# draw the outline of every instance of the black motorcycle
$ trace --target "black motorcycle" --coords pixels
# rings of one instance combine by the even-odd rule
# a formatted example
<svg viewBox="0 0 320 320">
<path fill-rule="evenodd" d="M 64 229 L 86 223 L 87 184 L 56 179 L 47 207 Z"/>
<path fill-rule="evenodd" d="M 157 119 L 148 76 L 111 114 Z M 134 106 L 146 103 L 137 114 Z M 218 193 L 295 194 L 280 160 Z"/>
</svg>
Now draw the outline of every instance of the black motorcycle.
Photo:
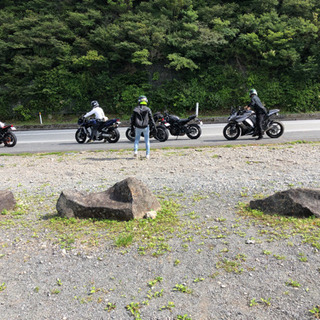
<svg viewBox="0 0 320 320">
<path fill-rule="evenodd" d="M 231 112 L 228 118 L 228 124 L 224 127 L 223 132 L 224 137 L 228 140 L 236 140 L 239 136 L 248 135 L 252 135 L 255 133 L 256 121 L 256 115 L 254 111 L 245 109 L 240 107 L 237 109 L 231 107 Z M 266 134 L 271 138 L 279 138 L 283 134 L 284 130 L 284 125 L 279 121 L 271 119 L 278 114 L 280 110 L 278 109 L 273 109 L 268 112 L 263 122 L 263 129 Z"/>
<path fill-rule="evenodd" d="M 0 144 L 4 143 L 4 146 L 9 147 L 13 147 L 15 146 L 17 142 L 17 138 L 15 134 L 11 131 L 15 131 L 16 129 L 15 127 L 11 125 L 7 125 L 3 124 L 3 126 L 0 126 Z"/>
<path fill-rule="evenodd" d="M 99 126 L 95 137 L 94 136 L 94 141 L 102 141 L 111 143 L 115 143 L 120 139 L 120 134 L 118 128 L 120 123 L 119 119 L 111 119 L 104 122 L 101 122 Z M 93 127 L 96 123 L 96 119 L 87 119 L 82 116 L 78 121 L 78 125 L 80 126 L 77 130 L 75 134 L 75 138 L 78 143 L 85 143 L 86 139 L 91 137 Z"/>
<path fill-rule="evenodd" d="M 169 135 L 169 132 L 167 128 L 169 125 L 165 120 L 162 114 L 158 112 L 153 115 L 153 119 L 154 119 L 156 125 L 155 128 L 150 128 L 149 138 L 154 138 L 160 142 L 164 142 L 168 139 Z M 126 131 L 126 135 L 127 139 L 133 142 L 134 142 L 135 138 L 135 132 L 131 130 L 130 126 Z M 143 137 L 143 132 L 142 135 Z"/>
<path fill-rule="evenodd" d="M 202 133 L 201 126 L 203 122 L 199 120 L 196 115 L 189 116 L 189 117 L 185 119 L 181 119 L 177 116 L 175 115 L 171 115 L 167 112 L 165 112 L 164 115 L 164 119 L 169 123 L 169 127 L 168 128 L 171 135 L 176 136 L 182 136 L 186 134 L 190 139 L 196 139 L 200 137 Z M 196 121 L 198 123 L 188 123 L 192 121 Z"/>
</svg>

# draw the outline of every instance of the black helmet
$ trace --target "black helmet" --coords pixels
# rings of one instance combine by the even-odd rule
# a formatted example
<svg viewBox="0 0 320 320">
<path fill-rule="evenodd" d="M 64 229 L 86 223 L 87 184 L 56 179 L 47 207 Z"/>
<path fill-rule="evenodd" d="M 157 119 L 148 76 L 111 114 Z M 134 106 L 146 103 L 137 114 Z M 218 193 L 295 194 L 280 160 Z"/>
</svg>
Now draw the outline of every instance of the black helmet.
<svg viewBox="0 0 320 320">
<path fill-rule="evenodd" d="M 140 105 L 147 105 L 148 101 L 147 97 L 143 95 L 141 95 L 140 97 L 139 95 L 138 102 Z"/>
<path fill-rule="evenodd" d="M 94 100 L 91 102 L 91 106 L 92 108 L 99 107 L 99 105 L 98 101 Z"/>
</svg>

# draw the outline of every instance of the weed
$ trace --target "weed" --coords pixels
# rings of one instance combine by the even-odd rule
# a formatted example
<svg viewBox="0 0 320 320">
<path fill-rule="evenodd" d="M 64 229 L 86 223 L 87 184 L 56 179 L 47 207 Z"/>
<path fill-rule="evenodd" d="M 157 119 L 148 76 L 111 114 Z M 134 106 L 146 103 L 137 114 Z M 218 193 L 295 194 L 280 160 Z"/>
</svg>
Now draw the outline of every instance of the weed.
<svg viewBox="0 0 320 320">
<path fill-rule="evenodd" d="M 253 298 L 252 300 L 251 298 L 249 305 L 250 307 L 255 306 L 258 304 L 259 303 L 257 303 L 255 298 Z"/>
<path fill-rule="evenodd" d="M 296 287 L 300 287 L 301 286 L 298 282 L 291 279 L 288 279 L 290 280 L 286 282 L 286 285 L 289 286 Z"/>
<path fill-rule="evenodd" d="M 226 272 L 230 272 L 239 273 L 243 272 L 243 268 L 241 268 L 241 263 L 240 265 L 239 261 L 233 261 L 225 259 L 222 261 L 218 261 L 216 264 L 216 268 L 220 269 L 224 269 Z"/>
<path fill-rule="evenodd" d="M 174 264 L 176 267 L 179 263 L 180 265 L 180 260 L 176 259 L 174 262 Z"/>
<path fill-rule="evenodd" d="M 163 306 L 159 308 L 160 311 L 166 309 L 170 310 L 171 311 L 175 306 L 174 302 L 170 302 L 170 300 L 166 306 Z"/>
<path fill-rule="evenodd" d="M 140 311 L 140 304 L 138 301 L 137 303 L 131 302 L 130 304 L 126 306 L 126 309 L 131 312 L 131 313 L 135 318 L 137 320 L 141 320 Z"/>
<path fill-rule="evenodd" d="M 316 319 L 320 319 L 320 305 L 316 306 L 312 309 L 308 311 L 314 315 Z"/>
<path fill-rule="evenodd" d="M 115 241 L 115 245 L 118 247 L 126 247 L 132 244 L 133 240 L 133 234 L 126 234 L 122 235 L 119 235 L 117 239 Z"/>
<path fill-rule="evenodd" d="M 299 253 L 300 258 L 298 259 L 302 262 L 307 262 L 308 260 L 306 256 L 302 253 Z"/>
<path fill-rule="evenodd" d="M 204 281 L 204 278 L 196 278 L 196 280 L 195 278 L 193 282 L 196 283 L 202 281 Z"/>
<path fill-rule="evenodd" d="M 271 305 L 271 298 L 266 299 L 262 298 L 260 298 L 261 301 L 264 305 L 269 306 Z"/>
<path fill-rule="evenodd" d="M 211 273 L 210 278 L 215 279 L 219 274 L 219 272 L 216 272 L 212 274 Z"/>
<path fill-rule="evenodd" d="M 153 280 L 148 282 L 148 286 L 151 287 L 155 286 L 157 283 L 162 281 L 163 279 L 164 278 L 157 276 L 159 277 L 157 277 Z"/>
<path fill-rule="evenodd" d="M 177 315 L 177 320 L 192 320 L 192 318 L 186 314 L 184 315 Z"/>
<path fill-rule="evenodd" d="M 6 286 L 4 282 L 0 285 L 0 292 L 4 291 L 6 288 Z"/>
<path fill-rule="evenodd" d="M 109 302 L 108 302 L 104 310 L 108 311 L 109 312 L 110 312 L 116 308 L 116 304 Z"/>
<path fill-rule="evenodd" d="M 54 294 L 59 294 L 60 292 L 60 290 L 56 289 L 51 290 L 51 293 Z"/>
<path fill-rule="evenodd" d="M 185 285 L 181 284 L 176 284 L 174 288 L 172 289 L 175 291 L 179 291 L 184 293 L 188 293 L 188 294 L 192 293 L 192 290 L 186 287 Z"/>
<path fill-rule="evenodd" d="M 274 257 L 278 260 L 284 260 L 287 258 L 284 256 L 282 256 L 274 254 L 273 257 Z"/>
</svg>

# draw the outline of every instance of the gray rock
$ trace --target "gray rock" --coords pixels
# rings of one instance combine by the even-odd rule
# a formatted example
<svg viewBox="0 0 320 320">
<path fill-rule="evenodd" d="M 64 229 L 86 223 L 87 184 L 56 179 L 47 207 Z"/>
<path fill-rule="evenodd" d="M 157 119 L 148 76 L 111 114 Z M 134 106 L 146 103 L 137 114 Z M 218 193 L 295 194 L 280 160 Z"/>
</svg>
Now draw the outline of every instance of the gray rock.
<svg viewBox="0 0 320 320">
<path fill-rule="evenodd" d="M 12 192 L 10 191 L 4 190 L 0 190 L 0 213 L 4 210 L 13 210 L 16 204 L 16 201 Z"/>
<path fill-rule="evenodd" d="M 57 202 L 56 207 L 59 215 L 65 217 L 91 218 L 121 220 L 127 221 L 133 219 L 140 219 L 144 217 L 147 212 L 159 210 L 161 208 L 160 204 L 156 198 L 152 193 L 142 182 L 135 178 L 130 177 L 117 183 L 112 187 L 107 190 L 102 192 L 86 194 L 72 190 L 63 191 L 60 196 Z"/>
<path fill-rule="evenodd" d="M 298 188 L 296 189 L 291 189 L 284 191 L 278 192 L 271 196 L 264 199 L 254 200 L 250 202 L 250 207 L 253 209 L 257 209 L 262 211 L 266 213 L 273 213 L 283 215 L 293 216 L 300 217 L 308 217 L 313 215 L 320 218 L 320 189 L 308 189 Z"/>
</svg>

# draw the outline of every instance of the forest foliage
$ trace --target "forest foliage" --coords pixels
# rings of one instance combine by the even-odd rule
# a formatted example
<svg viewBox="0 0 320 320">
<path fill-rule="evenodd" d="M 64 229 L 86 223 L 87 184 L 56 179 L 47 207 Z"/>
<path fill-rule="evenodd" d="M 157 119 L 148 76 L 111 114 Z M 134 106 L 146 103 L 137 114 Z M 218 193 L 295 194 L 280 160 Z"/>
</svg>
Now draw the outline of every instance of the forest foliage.
<svg viewBox="0 0 320 320">
<path fill-rule="evenodd" d="M 311 112 L 319 110 L 320 96 L 320 2 L 316 0 L 241 0 L 236 1 L 220 0 L 60 0 L 53 1 L 39 0 L 1 0 L 0 8 L 0 116 L 3 120 L 14 115 L 26 121 L 39 112 L 45 114 L 78 114 L 90 109 L 90 100 L 98 100 L 107 114 L 130 114 L 137 101 L 137 97 L 142 94 L 147 96 L 154 111 L 167 109 L 179 114 L 193 112 L 197 101 L 200 105 L 200 110 L 212 114 L 229 110 L 231 106 L 244 105 L 249 101 L 248 89 L 255 87 L 267 108 L 278 107 L 287 112 Z"/>
</svg>

